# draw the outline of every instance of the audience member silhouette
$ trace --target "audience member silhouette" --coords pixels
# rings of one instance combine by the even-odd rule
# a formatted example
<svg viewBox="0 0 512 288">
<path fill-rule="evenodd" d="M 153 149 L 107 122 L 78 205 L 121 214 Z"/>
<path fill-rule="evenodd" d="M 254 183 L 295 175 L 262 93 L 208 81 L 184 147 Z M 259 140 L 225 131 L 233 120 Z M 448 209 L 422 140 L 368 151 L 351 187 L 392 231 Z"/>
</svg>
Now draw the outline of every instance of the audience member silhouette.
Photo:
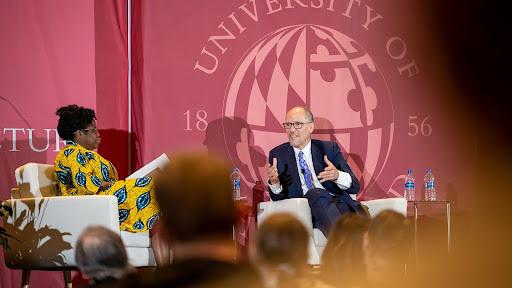
<svg viewBox="0 0 512 288">
<path fill-rule="evenodd" d="M 102 226 L 90 226 L 81 234 L 76 244 L 75 253 L 76 262 L 79 269 L 86 277 L 90 279 L 90 287 L 96 287 L 98 284 L 115 282 L 129 274 L 134 272 L 134 268 L 129 264 L 126 249 L 119 235 L 116 233 Z"/>
<path fill-rule="evenodd" d="M 260 225 L 253 243 L 252 257 L 262 276 L 266 288 L 311 287 L 332 287 L 311 276 L 310 270 L 307 264 L 308 252 L 309 233 L 301 222 L 291 214 L 282 213 L 278 213 L 270 216 Z"/>
<path fill-rule="evenodd" d="M 158 203 L 162 213 L 162 222 L 173 252 L 173 264 L 129 278 L 110 287 L 260 287 L 260 280 L 256 270 L 249 265 L 236 263 L 236 252 L 233 237 L 233 226 L 235 222 L 235 208 L 231 190 L 230 175 L 230 168 L 225 161 L 212 155 L 191 152 L 180 154 L 174 154 L 172 159 L 157 178 L 155 184 L 155 191 Z"/>
<path fill-rule="evenodd" d="M 411 225 L 404 215 L 394 211 L 387 210 L 380 213 L 373 218 L 369 226 L 368 231 L 364 238 L 363 244 L 364 256 L 364 261 L 366 265 L 368 286 L 391 287 L 398 287 L 407 286 L 406 281 L 406 265 L 409 259 L 412 245 L 412 236 Z"/>
<path fill-rule="evenodd" d="M 363 244 L 363 239 L 369 225 L 370 218 L 364 215 L 358 214 L 345 214 L 337 221 L 331 230 L 326 247 L 323 252 L 322 257 L 321 273 L 324 280 L 328 283 L 337 287 L 356 287 L 360 286 L 366 282 L 366 269 L 364 261 Z"/>
</svg>

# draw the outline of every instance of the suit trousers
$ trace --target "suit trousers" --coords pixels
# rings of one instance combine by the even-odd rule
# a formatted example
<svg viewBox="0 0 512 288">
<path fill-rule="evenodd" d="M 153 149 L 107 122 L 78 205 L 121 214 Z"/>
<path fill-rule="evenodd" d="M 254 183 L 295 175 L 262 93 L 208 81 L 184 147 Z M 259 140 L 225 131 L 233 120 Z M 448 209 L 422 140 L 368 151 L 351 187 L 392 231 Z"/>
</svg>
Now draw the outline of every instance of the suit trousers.
<svg viewBox="0 0 512 288">
<path fill-rule="evenodd" d="M 341 216 L 342 215 L 348 213 L 364 213 L 364 209 L 359 204 L 358 206 L 359 210 L 355 210 L 339 196 L 333 195 L 327 190 L 319 188 L 314 188 L 309 190 L 304 196 L 308 199 L 309 204 L 313 218 L 313 227 L 320 229 L 326 237 L 328 237 L 330 229 Z"/>
</svg>

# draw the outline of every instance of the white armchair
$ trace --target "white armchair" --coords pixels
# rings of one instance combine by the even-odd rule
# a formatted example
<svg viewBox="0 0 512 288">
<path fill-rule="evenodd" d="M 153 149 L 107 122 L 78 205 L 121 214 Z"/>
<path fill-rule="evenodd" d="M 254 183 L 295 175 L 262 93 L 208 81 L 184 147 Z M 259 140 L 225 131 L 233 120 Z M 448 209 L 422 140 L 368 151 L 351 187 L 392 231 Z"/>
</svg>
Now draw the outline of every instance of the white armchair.
<svg viewBox="0 0 512 288">
<path fill-rule="evenodd" d="M 318 228 L 313 228 L 311 212 L 307 198 L 294 198 L 284 200 L 263 202 L 259 203 L 257 219 L 258 224 L 262 223 L 267 217 L 275 213 L 290 213 L 296 216 L 305 226 L 310 233 L 309 256 L 308 263 L 312 265 L 319 265 L 321 260 L 322 253 L 327 243 L 326 237 Z M 366 201 L 362 201 L 361 203 L 367 206 L 371 217 L 375 216 L 380 212 L 388 209 L 396 211 L 406 216 L 407 208 L 407 201 L 403 198 L 388 198 Z"/>
<path fill-rule="evenodd" d="M 18 184 L 18 189 L 13 189 L 12 198 L 3 202 L 13 208 L 13 215 L 6 220 L 4 225 L 8 233 L 17 238 L 9 241 L 10 249 L 4 250 L 6 266 L 12 269 L 23 269 L 22 285 L 28 287 L 30 274 L 30 270 L 60 270 L 65 271 L 66 284 L 70 285 L 70 270 L 76 269 L 74 253 L 74 247 L 79 236 L 85 228 L 91 225 L 100 225 L 119 233 L 126 247 L 130 263 L 136 267 L 156 266 L 153 251 L 150 245 L 149 232 L 141 233 L 135 233 L 120 231 L 118 217 L 117 198 L 113 196 L 76 196 L 58 197 L 52 165 L 32 163 L 28 163 L 16 169 L 16 180 Z"/>
</svg>

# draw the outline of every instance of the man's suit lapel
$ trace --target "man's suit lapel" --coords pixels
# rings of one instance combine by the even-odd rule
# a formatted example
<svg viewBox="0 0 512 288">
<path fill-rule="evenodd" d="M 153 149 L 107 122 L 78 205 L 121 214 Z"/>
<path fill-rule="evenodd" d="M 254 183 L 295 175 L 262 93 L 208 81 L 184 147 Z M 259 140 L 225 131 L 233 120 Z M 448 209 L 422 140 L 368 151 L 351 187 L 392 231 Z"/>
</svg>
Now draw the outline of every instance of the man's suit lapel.
<svg viewBox="0 0 512 288">
<path fill-rule="evenodd" d="M 315 175 L 317 175 L 325 169 L 325 164 L 323 160 L 323 154 L 320 150 L 317 144 L 312 140 L 311 141 L 311 150 L 312 160 L 314 168 L 315 172 L 314 170 Z"/>
<path fill-rule="evenodd" d="M 288 155 L 290 156 L 285 159 L 289 159 L 288 166 L 290 170 L 290 173 L 292 177 L 292 186 L 294 187 L 291 187 L 290 191 L 292 195 L 288 195 L 291 197 L 302 197 L 303 195 L 301 185 L 300 177 L 298 173 L 297 162 L 295 155 L 294 149 L 290 144 L 288 147 Z"/>
<path fill-rule="evenodd" d="M 325 169 L 327 165 L 325 164 L 324 157 L 326 155 L 329 157 L 321 148 L 320 150 L 320 146 L 316 141 L 312 140 L 311 143 L 311 152 L 313 165 L 315 170 L 315 174 L 317 175 Z M 335 191 L 332 189 L 336 189 L 335 184 L 331 181 L 327 181 L 321 184 L 326 190 L 331 191 Z"/>
</svg>

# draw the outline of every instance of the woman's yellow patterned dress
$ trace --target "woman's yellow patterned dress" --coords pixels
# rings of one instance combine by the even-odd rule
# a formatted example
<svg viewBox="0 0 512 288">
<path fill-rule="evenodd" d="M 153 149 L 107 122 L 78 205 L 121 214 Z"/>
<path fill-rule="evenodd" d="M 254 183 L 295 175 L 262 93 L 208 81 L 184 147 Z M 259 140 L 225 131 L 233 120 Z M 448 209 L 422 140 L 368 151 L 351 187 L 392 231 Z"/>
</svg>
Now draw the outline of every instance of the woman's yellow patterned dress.
<svg viewBox="0 0 512 288">
<path fill-rule="evenodd" d="M 58 154 L 55 160 L 54 166 L 59 189 L 63 196 L 86 195 L 114 195 L 118 198 L 119 220 L 121 230 L 135 232 L 142 232 L 148 230 L 155 224 L 159 217 L 159 213 L 154 196 L 153 185 L 153 180 L 148 176 L 134 179 L 118 180 L 117 172 L 114 166 L 108 161 L 95 152 L 87 149 L 80 145 L 72 141 L 66 141 L 66 146 Z M 98 192 L 100 186 L 102 181 L 111 182 L 111 186 L 104 191 Z"/>
</svg>

